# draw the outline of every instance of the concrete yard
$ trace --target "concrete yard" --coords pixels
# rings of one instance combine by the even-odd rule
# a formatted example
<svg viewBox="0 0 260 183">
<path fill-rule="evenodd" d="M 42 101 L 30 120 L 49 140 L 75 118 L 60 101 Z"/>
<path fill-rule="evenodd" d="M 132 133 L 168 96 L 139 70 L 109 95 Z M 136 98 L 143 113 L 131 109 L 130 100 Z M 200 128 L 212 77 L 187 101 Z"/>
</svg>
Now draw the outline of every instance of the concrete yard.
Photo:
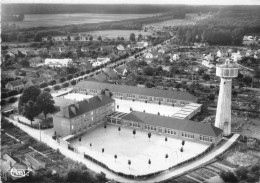
<svg viewBox="0 0 260 183">
<path fill-rule="evenodd" d="M 173 138 L 168 138 L 167 142 L 165 142 L 165 137 L 160 135 L 152 134 L 150 142 L 146 131 L 140 131 L 137 129 L 135 137 L 134 137 L 132 129 L 122 127 L 119 135 L 118 126 L 108 125 L 106 131 L 102 126 L 96 129 L 83 135 L 80 143 L 78 138 L 71 142 L 71 146 L 75 147 L 81 154 L 85 153 L 104 163 L 110 168 L 118 172 L 122 172 L 126 174 L 142 175 L 166 169 L 180 162 L 188 159 L 204 151 L 209 146 L 201 144 L 186 141 L 184 147 L 184 152 L 180 153 L 181 144 L 181 140 Z M 129 169 L 128 160 L 132 161 Z M 167 153 L 169 155 L 168 159 L 164 158 Z M 151 164 L 149 167 L 148 160 L 151 159 Z M 102 148 L 104 148 L 104 152 L 102 156 Z M 115 161 L 114 155 L 118 155 Z M 92 147 L 89 146 L 91 142 Z"/>
</svg>

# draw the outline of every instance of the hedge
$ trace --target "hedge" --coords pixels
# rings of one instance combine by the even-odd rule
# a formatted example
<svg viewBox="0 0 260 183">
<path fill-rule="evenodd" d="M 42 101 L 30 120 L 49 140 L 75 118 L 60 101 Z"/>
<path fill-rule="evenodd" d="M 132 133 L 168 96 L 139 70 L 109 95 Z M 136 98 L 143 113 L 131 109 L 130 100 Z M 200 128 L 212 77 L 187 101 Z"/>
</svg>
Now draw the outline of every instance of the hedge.
<svg viewBox="0 0 260 183">
<path fill-rule="evenodd" d="M 68 75 L 67 78 L 67 80 L 70 80 L 74 77 L 72 75 Z"/>
<path fill-rule="evenodd" d="M 31 125 L 27 124 L 28 123 L 23 122 L 18 119 L 18 123 L 20 123 L 27 126 L 31 127 L 35 129 L 39 129 L 39 125 L 37 124 L 36 126 L 35 124 Z M 41 125 L 41 129 L 46 129 L 53 128 L 53 125 Z"/>
<path fill-rule="evenodd" d="M 11 103 L 13 103 L 17 101 L 17 98 L 16 97 L 13 97 L 9 98 L 8 102 Z"/>
<path fill-rule="evenodd" d="M 3 106 L 8 102 L 6 100 L 1 100 L 1 106 Z"/>
<path fill-rule="evenodd" d="M 19 94 L 17 90 L 12 90 L 8 92 L 9 97 L 12 96 L 18 95 Z"/>
<path fill-rule="evenodd" d="M 46 91 L 50 92 L 52 90 L 49 88 L 44 88 L 44 91 Z"/>
<path fill-rule="evenodd" d="M 2 93 L 1 98 L 5 98 L 9 97 L 8 93 Z"/>
<path fill-rule="evenodd" d="M 54 88 L 54 90 L 60 90 L 61 88 L 61 86 L 59 85 L 55 85 Z"/>
<path fill-rule="evenodd" d="M 66 81 L 66 79 L 65 78 L 61 78 L 59 79 L 60 83 L 62 83 Z"/>
<path fill-rule="evenodd" d="M 56 81 L 54 80 L 52 80 L 47 84 L 51 85 L 55 85 L 56 83 Z"/>
<path fill-rule="evenodd" d="M 64 88 L 68 87 L 69 85 L 69 83 L 63 83 L 62 86 Z"/>
<path fill-rule="evenodd" d="M 40 88 L 44 88 L 48 86 L 49 85 L 45 82 L 40 84 Z"/>
</svg>

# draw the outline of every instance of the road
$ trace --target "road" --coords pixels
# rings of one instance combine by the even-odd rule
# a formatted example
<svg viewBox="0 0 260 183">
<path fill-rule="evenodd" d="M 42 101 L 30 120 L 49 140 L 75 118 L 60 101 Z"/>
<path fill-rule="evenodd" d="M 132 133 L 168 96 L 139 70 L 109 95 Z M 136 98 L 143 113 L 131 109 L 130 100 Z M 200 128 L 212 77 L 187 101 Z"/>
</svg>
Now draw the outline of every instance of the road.
<svg viewBox="0 0 260 183">
<path fill-rule="evenodd" d="M 78 161 L 84 163 L 87 167 L 96 172 L 104 172 L 109 179 L 113 179 L 119 182 L 136 183 L 149 183 L 163 181 L 182 174 L 186 172 L 194 169 L 210 161 L 220 154 L 227 150 L 238 138 L 240 134 L 235 134 L 224 144 L 216 149 L 212 151 L 208 154 L 197 160 L 190 163 L 185 166 L 175 169 L 170 170 L 160 174 L 158 176 L 150 178 L 146 180 L 131 180 L 117 175 L 92 162 L 82 157 L 82 155 L 77 155 L 76 153 L 69 150 L 65 148 L 60 146 L 56 141 L 52 139 L 53 131 L 52 129 L 48 129 L 46 130 L 42 130 L 41 137 L 42 141 L 52 148 L 55 149 L 59 149 L 61 153 L 67 157 L 73 159 L 71 160 Z M 39 140 L 40 138 L 40 134 L 38 130 L 29 127 L 19 123 L 16 121 L 8 118 L 11 122 L 22 130 L 29 134 L 31 136 Z"/>
</svg>

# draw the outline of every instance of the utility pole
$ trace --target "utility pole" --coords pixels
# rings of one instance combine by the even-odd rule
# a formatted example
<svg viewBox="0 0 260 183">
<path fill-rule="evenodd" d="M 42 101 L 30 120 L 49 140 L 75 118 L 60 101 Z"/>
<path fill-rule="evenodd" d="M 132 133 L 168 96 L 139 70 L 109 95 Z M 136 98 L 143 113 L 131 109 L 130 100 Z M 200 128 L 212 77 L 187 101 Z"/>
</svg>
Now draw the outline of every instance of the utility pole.
<svg viewBox="0 0 260 183">
<path fill-rule="evenodd" d="M 39 121 L 39 125 L 40 137 L 40 143 L 41 141 L 41 126 Z"/>
</svg>

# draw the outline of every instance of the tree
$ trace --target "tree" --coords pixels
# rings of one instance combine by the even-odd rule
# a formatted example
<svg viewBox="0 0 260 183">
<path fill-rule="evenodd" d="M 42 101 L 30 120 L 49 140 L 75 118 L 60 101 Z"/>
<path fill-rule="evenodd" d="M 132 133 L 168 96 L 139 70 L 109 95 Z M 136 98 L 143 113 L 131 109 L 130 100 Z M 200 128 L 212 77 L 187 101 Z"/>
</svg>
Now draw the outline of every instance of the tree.
<svg viewBox="0 0 260 183">
<path fill-rule="evenodd" d="M 135 39 L 135 34 L 133 33 L 131 33 L 129 39 L 131 42 L 135 42 L 136 38 Z"/>
<path fill-rule="evenodd" d="M 92 143 L 90 143 L 90 149 L 92 147 Z"/>
<path fill-rule="evenodd" d="M 186 145 L 185 144 L 185 141 L 183 139 L 182 141 L 182 146 Z"/>
<path fill-rule="evenodd" d="M 148 134 L 149 142 L 150 142 L 151 135 L 150 131 Z"/>
<path fill-rule="evenodd" d="M 76 80 L 72 80 L 74 81 L 71 81 L 71 85 L 76 85 Z"/>
<path fill-rule="evenodd" d="M 105 133 L 106 131 L 107 125 L 105 123 L 104 125 Z"/>
<path fill-rule="evenodd" d="M 43 92 L 44 91 L 50 92 L 51 90 L 51 89 L 47 87 L 48 88 L 44 88 Z"/>
<path fill-rule="evenodd" d="M 1 100 L 1 106 L 7 105 L 5 104 L 7 103 L 6 100 Z"/>
<path fill-rule="evenodd" d="M 81 137 L 79 137 L 79 143 L 81 143 Z"/>
<path fill-rule="evenodd" d="M 67 80 L 71 80 L 73 77 L 73 75 L 68 75 L 67 78 Z"/>
<path fill-rule="evenodd" d="M 68 87 L 69 85 L 69 83 L 63 83 L 62 86 L 64 88 Z"/>
<path fill-rule="evenodd" d="M 98 38 L 98 41 L 102 42 L 102 37 L 100 35 Z"/>
<path fill-rule="evenodd" d="M 120 129 L 120 125 L 118 128 L 119 134 L 120 136 L 121 127 Z"/>
<path fill-rule="evenodd" d="M 128 160 L 129 169 L 130 171 L 131 160 Z"/>
<path fill-rule="evenodd" d="M 30 62 L 28 60 L 24 59 L 20 62 L 20 63 L 22 67 L 29 67 L 30 66 Z"/>
<path fill-rule="evenodd" d="M 148 68 L 147 66 L 144 70 L 144 74 L 150 76 L 152 76 L 154 73 L 154 69 L 148 66 Z"/>
<path fill-rule="evenodd" d="M 117 156 L 118 155 L 114 155 L 115 161 L 116 163 Z"/>
<path fill-rule="evenodd" d="M 69 41 L 71 41 L 71 38 L 69 34 L 67 37 L 68 42 Z"/>
<path fill-rule="evenodd" d="M 93 37 L 92 35 L 89 37 L 89 41 L 93 41 Z"/>
<path fill-rule="evenodd" d="M 151 160 L 149 158 L 148 162 L 149 166 L 150 169 Z"/>
<path fill-rule="evenodd" d="M 38 96 L 37 101 L 37 105 L 39 106 L 40 112 L 44 112 L 43 113 L 46 121 L 46 118 L 47 114 L 51 113 L 55 111 L 54 104 L 55 103 L 52 96 L 49 92 L 45 91 L 44 91 Z"/>
<path fill-rule="evenodd" d="M 235 171 L 235 173 L 238 178 L 238 179 L 243 180 L 247 178 L 247 175 L 248 171 L 246 167 L 238 167 Z"/>
<path fill-rule="evenodd" d="M 59 85 L 55 85 L 54 88 L 54 90 L 60 90 L 61 88 L 61 86 Z"/>
<path fill-rule="evenodd" d="M 44 88 L 48 86 L 49 85 L 45 82 L 43 83 L 41 83 L 39 87 L 42 88 Z"/>
<path fill-rule="evenodd" d="M 52 86 L 56 84 L 56 80 L 51 80 L 48 84 Z"/>
<path fill-rule="evenodd" d="M 104 152 L 104 148 L 102 148 L 102 156 Z"/>
<path fill-rule="evenodd" d="M 206 81 L 210 80 L 210 78 L 209 74 L 204 74 L 202 78 Z"/>
<path fill-rule="evenodd" d="M 220 176 L 225 182 L 234 183 L 238 182 L 238 180 L 234 173 L 230 171 L 222 171 L 220 174 Z"/>
<path fill-rule="evenodd" d="M 8 96 L 11 97 L 9 96 L 14 96 L 19 94 L 17 90 L 12 90 L 8 92 Z"/>
<path fill-rule="evenodd" d="M 16 97 L 13 97 L 9 98 L 8 102 L 11 103 L 13 103 L 17 101 L 17 98 Z"/>
<path fill-rule="evenodd" d="M 138 37 L 138 41 L 141 41 L 143 37 L 142 34 L 139 34 Z"/>
<path fill-rule="evenodd" d="M 165 138 L 165 143 L 166 143 L 168 139 L 167 138 L 166 136 Z"/>
<path fill-rule="evenodd" d="M 134 128 L 133 133 L 135 139 L 136 130 Z"/>
<path fill-rule="evenodd" d="M 183 152 L 183 147 L 181 147 L 180 152 Z"/>
<path fill-rule="evenodd" d="M 60 83 L 62 83 L 66 81 L 67 80 L 63 77 L 59 79 Z"/>
<path fill-rule="evenodd" d="M 24 116 L 31 121 L 31 127 L 32 125 L 32 121 L 34 121 L 34 118 L 40 114 L 40 112 L 38 111 L 40 111 L 36 103 L 32 101 L 28 101 L 25 106 L 23 112 L 23 116 Z"/>
<path fill-rule="evenodd" d="M 20 98 L 19 105 L 21 105 L 25 104 L 29 101 L 31 101 L 36 102 L 37 98 L 41 92 L 41 91 L 37 85 L 33 85 L 25 88 L 24 89 L 23 93 Z"/>
</svg>

